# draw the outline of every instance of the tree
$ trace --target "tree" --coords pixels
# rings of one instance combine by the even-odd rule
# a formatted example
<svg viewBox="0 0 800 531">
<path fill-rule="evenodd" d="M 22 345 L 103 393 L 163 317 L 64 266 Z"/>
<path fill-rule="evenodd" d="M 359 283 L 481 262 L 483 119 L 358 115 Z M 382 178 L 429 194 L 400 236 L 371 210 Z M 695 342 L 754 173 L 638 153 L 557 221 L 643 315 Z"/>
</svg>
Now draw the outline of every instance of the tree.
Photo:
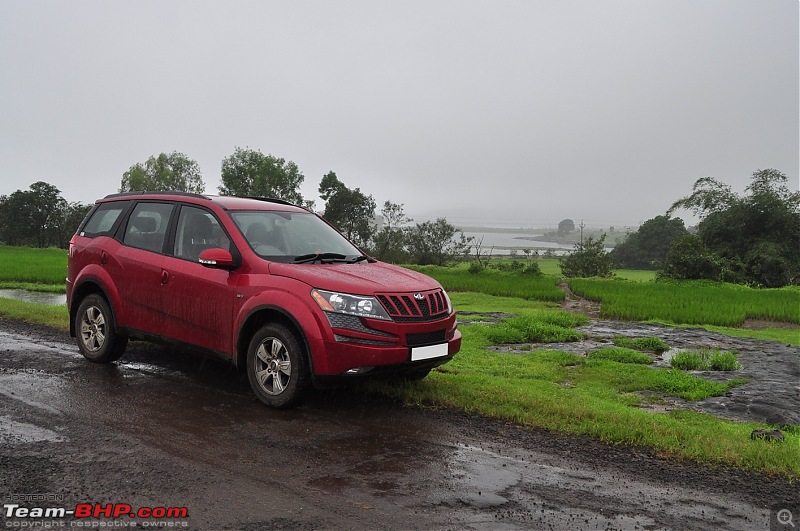
<svg viewBox="0 0 800 531">
<path fill-rule="evenodd" d="M 59 233 L 60 233 L 58 247 L 67 248 L 70 239 L 82 221 L 91 209 L 92 205 L 88 204 L 84 204 L 77 202 L 67 203 L 65 202 L 63 211 L 61 227 Z"/>
<path fill-rule="evenodd" d="M 71 207 L 63 198 L 58 188 L 45 182 L 40 181 L 32 184 L 27 191 L 17 190 L 9 196 L 0 197 L 0 237 L 9 245 L 26 245 L 40 247 L 56 246 L 65 247 L 69 237 L 65 230 L 66 219 Z M 72 230 L 77 226 L 77 222 Z"/>
<path fill-rule="evenodd" d="M 373 256 L 381 260 L 393 263 L 399 263 L 405 261 L 406 255 L 404 248 L 405 246 L 405 235 L 403 227 L 414 220 L 405 215 L 403 208 L 404 204 L 398 204 L 386 201 L 381 209 L 381 213 L 384 222 L 382 228 L 374 235 L 371 250 Z"/>
<path fill-rule="evenodd" d="M 558 223 L 558 234 L 562 236 L 567 234 L 575 230 L 575 225 L 573 219 L 565 219 Z"/>
<path fill-rule="evenodd" d="M 644 222 L 636 232 L 628 234 L 622 242 L 615 246 L 611 253 L 617 267 L 623 268 L 636 269 L 656 270 L 661 268 L 671 246 L 680 237 L 688 234 L 682 219 L 665 216 L 658 216 Z"/>
<path fill-rule="evenodd" d="M 361 247 L 366 247 L 372 238 L 375 230 L 375 225 L 374 221 L 376 205 L 372 196 L 363 194 L 359 188 L 350 189 L 341 182 L 332 170 L 321 179 L 319 190 L 320 196 L 326 203 L 323 216 L 334 225 L 349 239 Z"/>
<path fill-rule="evenodd" d="M 673 203 L 673 204 L 667 212 L 668 217 L 676 210 L 682 208 L 687 209 L 700 216 L 705 216 L 711 213 L 723 211 L 737 203 L 739 199 L 728 184 L 722 183 L 711 177 L 704 177 L 697 180 L 693 186 L 693 193 L 689 196 L 680 199 Z"/>
<path fill-rule="evenodd" d="M 299 189 L 304 180 L 304 176 L 294 162 L 270 155 L 264 155 L 260 151 L 236 147 L 234 153 L 222 161 L 221 177 L 222 185 L 218 188 L 221 195 L 251 196 L 259 197 L 278 198 L 300 205 L 305 204 Z"/>
<path fill-rule="evenodd" d="M 161 153 L 157 156 L 151 156 L 144 164 L 138 163 L 130 167 L 128 171 L 123 174 L 119 191 L 123 192 L 134 191 L 177 191 L 199 193 L 204 193 L 204 184 L 198 164 L 183 154 L 175 151 L 170 154 Z"/>
<path fill-rule="evenodd" d="M 470 253 L 471 237 L 467 237 L 443 218 L 439 218 L 434 222 L 428 221 L 406 229 L 406 248 L 412 261 L 417 264 L 424 265 L 434 264 L 442 266 Z"/>
<path fill-rule="evenodd" d="M 563 275 L 569 278 L 580 277 L 611 277 L 613 260 L 610 254 L 604 250 L 605 233 L 599 239 L 595 240 L 591 237 L 587 237 L 584 241 L 575 243 L 573 251 L 559 259 L 559 263 Z"/>
<path fill-rule="evenodd" d="M 721 280 L 722 268 L 719 258 L 703 244 L 702 240 L 697 235 L 686 235 L 677 239 L 669 250 L 663 268 L 657 276 L 683 280 Z"/>
<path fill-rule="evenodd" d="M 6 245 L 15 246 L 25 245 L 29 243 L 30 231 L 30 224 L 27 215 L 26 199 L 25 192 L 18 190 L 9 196 L 3 195 L 0 199 L 0 238 Z"/>
<path fill-rule="evenodd" d="M 670 208 L 667 215 L 679 208 L 689 209 L 701 217 L 697 233 L 702 243 L 722 261 L 723 277 L 739 277 L 746 282 L 767 287 L 776 287 L 800 282 L 800 193 L 789 190 L 787 177 L 776 169 L 754 171 L 750 185 L 746 189 L 747 195 L 741 197 L 732 192 L 728 186 L 708 177 L 700 179 L 695 183 L 692 194 L 675 202 Z"/>
</svg>

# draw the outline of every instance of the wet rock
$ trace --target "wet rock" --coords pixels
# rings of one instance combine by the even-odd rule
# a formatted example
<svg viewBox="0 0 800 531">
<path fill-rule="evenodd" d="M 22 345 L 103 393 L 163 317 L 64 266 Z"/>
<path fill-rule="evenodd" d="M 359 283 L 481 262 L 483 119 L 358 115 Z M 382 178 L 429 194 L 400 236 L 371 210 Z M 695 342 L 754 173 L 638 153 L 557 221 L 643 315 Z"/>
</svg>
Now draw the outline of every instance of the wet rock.
<svg viewBox="0 0 800 531">
<path fill-rule="evenodd" d="M 783 433 L 779 430 L 774 430 L 756 429 L 751 432 L 751 439 L 755 440 L 759 439 L 764 440 L 770 442 L 784 442 L 784 437 Z"/>
</svg>

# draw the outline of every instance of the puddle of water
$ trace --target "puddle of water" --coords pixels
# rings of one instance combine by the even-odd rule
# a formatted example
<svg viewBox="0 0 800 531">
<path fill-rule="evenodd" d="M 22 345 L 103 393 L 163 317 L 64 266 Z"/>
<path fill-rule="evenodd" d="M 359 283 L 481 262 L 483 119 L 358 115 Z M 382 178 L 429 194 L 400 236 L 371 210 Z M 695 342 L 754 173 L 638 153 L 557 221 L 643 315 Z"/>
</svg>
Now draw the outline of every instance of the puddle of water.
<svg viewBox="0 0 800 531">
<path fill-rule="evenodd" d="M 488 451 L 471 446 L 459 444 L 450 467 L 456 481 L 464 485 L 459 501 L 468 505 L 483 509 L 501 506 L 509 501 L 503 494 L 506 490 L 522 481 L 522 473 L 514 465 L 513 461 Z M 506 466 L 509 462 L 513 466 Z"/>
<path fill-rule="evenodd" d="M 47 442 L 60 442 L 64 439 L 54 431 L 31 424 L 16 421 L 6 416 L 0 416 L 0 442 L 14 444 L 19 444 L 44 441 Z"/>
<path fill-rule="evenodd" d="M 82 356 L 74 346 L 63 343 L 37 342 L 27 337 L 0 331 L 0 350 L 13 350 L 42 351 L 53 352 L 75 358 L 81 358 Z"/>
<path fill-rule="evenodd" d="M 0 397 L 19 402 L 43 411 L 53 414 L 60 415 L 62 411 L 48 404 L 57 403 L 61 400 L 62 385 L 59 377 L 36 371 L 11 371 L 0 373 Z"/>
<path fill-rule="evenodd" d="M 685 348 L 678 348 L 676 347 L 662 353 L 656 360 L 656 366 L 670 367 L 672 358 L 678 354 L 689 350 Z"/>
<path fill-rule="evenodd" d="M 0 298 L 5 298 L 22 301 L 36 303 L 51 305 L 62 305 L 66 304 L 66 294 L 59 294 L 42 292 L 38 292 L 19 289 L 0 289 Z"/>
</svg>

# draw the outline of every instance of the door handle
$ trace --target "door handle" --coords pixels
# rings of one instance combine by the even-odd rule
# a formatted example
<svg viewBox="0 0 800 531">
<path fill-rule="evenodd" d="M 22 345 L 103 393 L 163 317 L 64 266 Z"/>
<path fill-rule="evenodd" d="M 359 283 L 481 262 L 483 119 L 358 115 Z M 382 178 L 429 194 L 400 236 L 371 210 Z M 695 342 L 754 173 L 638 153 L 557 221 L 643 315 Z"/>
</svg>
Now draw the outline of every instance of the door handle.
<svg viewBox="0 0 800 531">
<path fill-rule="evenodd" d="M 162 270 L 161 277 L 161 284 L 164 285 L 168 283 L 170 278 L 168 271 L 164 270 Z"/>
</svg>

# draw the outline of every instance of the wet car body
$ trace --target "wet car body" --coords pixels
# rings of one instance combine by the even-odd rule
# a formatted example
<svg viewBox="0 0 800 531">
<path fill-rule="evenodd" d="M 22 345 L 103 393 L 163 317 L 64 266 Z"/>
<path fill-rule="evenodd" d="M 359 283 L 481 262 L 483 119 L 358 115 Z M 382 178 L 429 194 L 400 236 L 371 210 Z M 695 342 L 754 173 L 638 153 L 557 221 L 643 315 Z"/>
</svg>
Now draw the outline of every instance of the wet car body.
<svg viewBox="0 0 800 531">
<path fill-rule="evenodd" d="M 91 361 L 112 361 L 121 355 L 128 338 L 142 338 L 185 345 L 214 354 L 248 370 L 253 385 L 267 391 L 260 399 L 275 407 L 288 407 L 298 402 L 309 384 L 320 386 L 349 377 L 382 373 L 421 378 L 432 368 L 450 360 L 460 348 L 461 337 L 450 301 L 441 286 L 428 276 L 369 258 L 314 213 L 282 201 L 172 193 L 115 194 L 99 200 L 71 239 L 67 291 L 72 333 L 84 354 Z M 256 234 L 263 225 L 272 225 L 272 239 L 265 243 Z M 210 222 L 213 228 L 197 238 L 197 227 Z M 327 252 L 327 244 L 341 252 Z M 257 336 L 262 344 L 252 345 Z"/>
</svg>

